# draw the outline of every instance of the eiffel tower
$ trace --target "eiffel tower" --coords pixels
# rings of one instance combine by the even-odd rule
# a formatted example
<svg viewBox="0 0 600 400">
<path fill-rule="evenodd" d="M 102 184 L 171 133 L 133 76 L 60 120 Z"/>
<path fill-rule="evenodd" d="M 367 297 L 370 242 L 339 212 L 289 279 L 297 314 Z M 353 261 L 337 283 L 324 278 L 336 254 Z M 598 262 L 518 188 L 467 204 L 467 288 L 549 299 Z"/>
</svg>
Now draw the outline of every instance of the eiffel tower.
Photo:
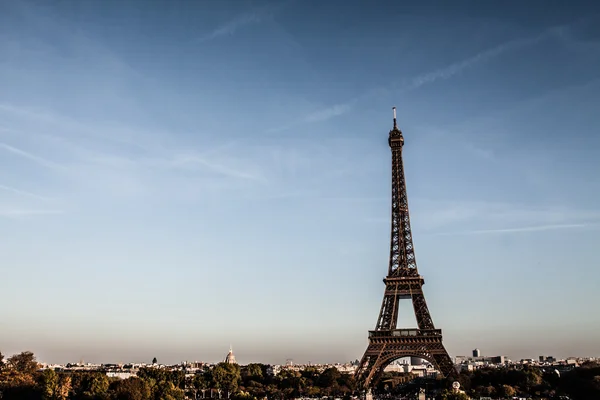
<svg viewBox="0 0 600 400">
<path fill-rule="evenodd" d="M 417 268 L 411 230 L 402 155 L 404 140 L 402 133 L 397 127 L 395 106 L 393 107 L 394 125 L 390 132 L 388 141 L 392 154 L 392 189 L 391 244 L 389 265 L 387 277 L 383 280 L 385 288 L 382 304 L 375 330 L 369 331 L 369 344 L 355 373 L 358 382 L 364 389 L 368 389 L 379 381 L 385 367 L 395 360 L 404 357 L 414 356 L 427 360 L 444 376 L 453 375 L 456 371 L 452 362 L 442 342 L 442 330 L 435 327 L 427 306 L 422 288 L 424 281 Z M 418 327 L 414 329 L 397 329 L 399 303 L 400 299 L 411 299 Z"/>
</svg>

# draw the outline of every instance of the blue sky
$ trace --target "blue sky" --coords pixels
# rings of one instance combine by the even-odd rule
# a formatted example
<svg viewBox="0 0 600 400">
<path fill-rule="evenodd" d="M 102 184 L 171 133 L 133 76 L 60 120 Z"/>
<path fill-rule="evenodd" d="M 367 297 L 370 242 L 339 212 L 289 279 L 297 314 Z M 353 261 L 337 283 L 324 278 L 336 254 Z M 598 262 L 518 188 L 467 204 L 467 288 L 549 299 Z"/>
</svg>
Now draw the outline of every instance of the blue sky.
<svg viewBox="0 0 600 400">
<path fill-rule="evenodd" d="M 436 326 L 443 329 L 449 354 L 464 355 L 477 346 L 486 354 L 520 357 L 600 355 L 598 304 L 600 220 L 600 136 L 600 7 L 590 2 L 456 2 L 429 2 L 422 5 L 302 0 L 279 3 L 262 1 L 178 2 L 59 2 L 25 1 L 0 3 L 0 272 L 0 350 L 5 354 L 30 349 L 46 361 L 141 361 L 220 360 L 232 344 L 240 362 L 342 361 L 360 358 L 379 311 L 389 251 L 390 154 L 387 142 L 393 104 L 406 139 L 404 158 L 418 266 L 426 281 L 425 292 Z M 411 325 L 411 307 L 402 303 L 401 325 Z"/>
</svg>

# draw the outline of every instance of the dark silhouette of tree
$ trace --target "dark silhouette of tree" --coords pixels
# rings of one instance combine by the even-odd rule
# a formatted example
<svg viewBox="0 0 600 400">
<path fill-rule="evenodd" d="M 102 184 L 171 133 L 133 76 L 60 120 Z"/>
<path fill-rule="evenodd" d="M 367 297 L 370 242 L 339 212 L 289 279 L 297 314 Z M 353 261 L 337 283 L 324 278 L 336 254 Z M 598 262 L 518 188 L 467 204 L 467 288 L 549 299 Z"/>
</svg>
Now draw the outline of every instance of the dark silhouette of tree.
<svg viewBox="0 0 600 400">
<path fill-rule="evenodd" d="M 32 375 L 40 368 L 33 353 L 29 351 L 26 351 L 12 356 L 7 359 L 7 363 L 10 368 L 15 370 L 21 373 Z"/>
<path fill-rule="evenodd" d="M 498 391 L 501 396 L 506 397 L 512 397 L 516 395 L 516 389 L 509 385 L 504 384 L 502 385 L 501 386 L 499 391 Z"/>
<path fill-rule="evenodd" d="M 71 398 L 74 400 L 101 400 L 109 398 L 108 390 L 109 390 L 110 380 L 103 372 L 77 372 L 71 374 L 72 382 L 72 393 Z"/>
<path fill-rule="evenodd" d="M 42 398 L 45 400 L 52 400 L 54 397 L 54 395 L 57 390 L 59 382 L 59 378 L 55 371 L 50 369 L 46 369 L 40 374 L 39 385 L 41 390 Z"/>
<path fill-rule="evenodd" d="M 140 368 L 136 376 L 128 379 L 108 378 L 104 371 L 87 372 L 83 371 L 60 372 L 49 369 L 41 370 L 32 352 L 23 352 L 4 360 L 0 353 L 0 361 L 5 361 L 0 368 L 0 392 L 3 400 L 184 400 L 186 395 L 190 398 L 209 397 L 217 398 L 216 389 L 220 390 L 222 399 L 229 397 L 233 400 L 252 400 L 268 398 L 272 400 L 282 400 L 305 396 L 314 398 L 333 397 L 348 400 L 357 391 L 353 375 L 339 372 L 336 368 L 328 368 L 320 372 L 317 368 L 309 367 L 299 371 L 284 368 L 277 376 L 269 374 L 269 366 L 262 364 L 252 364 L 242 367 L 235 364 L 220 363 L 214 367 L 199 371 L 193 376 L 185 377 L 185 372 L 166 368 Z M 502 368 L 484 368 L 470 372 L 463 372 L 456 378 L 467 395 L 476 398 L 484 396 L 496 398 L 508 398 L 515 396 L 530 398 L 559 398 L 566 395 L 573 400 L 600 399 L 600 363 L 586 363 L 579 367 L 559 374 L 553 367 L 517 366 Z M 382 383 L 375 389 L 393 396 L 414 389 L 413 374 L 383 373 Z M 446 388 L 439 397 L 450 400 L 463 400 L 465 396 L 449 390 L 452 380 L 441 379 L 432 384 L 441 389 Z"/>
<path fill-rule="evenodd" d="M 117 400 L 151 400 L 151 392 L 147 383 L 142 379 L 132 377 L 127 379 L 115 381 L 111 386 L 112 395 L 112 399 Z"/>
<path fill-rule="evenodd" d="M 241 378 L 241 371 L 239 365 L 221 362 L 214 367 L 211 372 L 212 386 L 217 389 L 221 389 L 227 392 L 227 394 L 231 394 L 237 391 Z"/>
<path fill-rule="evenodd" d="M 72 386 L 72 381 L 71 376 L 64 373 L 58 374 L 53 370 L 47 369 L 38 374 L 38 385 L 43 400 L 66 400 L 69 396 Z"/>
<path fill-rule="evenodd" d="M 152 398 L 155 400 L 184 400 L 185 396 L 183 390 L 177 387 L 170 381 L 161 381 L 156 384 L 152 389 Z"/>
<path fill-rule="evenodd" d="M 262 379 L 263 375 L 263 369 L 261 364 L 254 363 L 252 363 L 243 368 L 242 367 L 241 373 L 243 378 L 246 378 Z"/>
<path fill-rule="evenodd" d="M 566 373 L 562 377 L 559 382 L 559 391 L 562 393 L 567 393 L 573 400 L 600 399 L 600 364 L 589 363 Z"/>
<path fill-rule="evenodd" d="M 334 367 L 331 367 L 326 369 L 321 373 L 317 383 L 322 387 L 330 387 L 336 384 L 338 379 L 341 377 L 341 373 Z"/>
<path fill-rule="evenodd" d="M 155 356 L 152 361 L 152 364 L 157 364 L 157 359 Z"/>
<path fill-rule="evenodd" d="M 451 391 L 447 390 L 446 390 L 441 393 L 442 400 L 469 400 L 468 394 L 467 396 L 466 393 L 461 392 L 455 393 Z"/>
</svg>

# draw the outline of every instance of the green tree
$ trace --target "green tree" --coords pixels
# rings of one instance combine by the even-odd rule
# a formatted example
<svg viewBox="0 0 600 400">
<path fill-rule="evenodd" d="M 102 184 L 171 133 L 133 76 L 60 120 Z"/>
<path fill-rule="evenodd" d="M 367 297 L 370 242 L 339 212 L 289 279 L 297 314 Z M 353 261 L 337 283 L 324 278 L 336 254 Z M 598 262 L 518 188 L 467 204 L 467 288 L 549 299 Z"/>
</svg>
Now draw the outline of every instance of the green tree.
<svg viewBox="0 0 600 400">
<path fill-rule="evenodd" d="M 314 385 L 318 380 L 320 376 L 320 372 L 316 368 L 311 366 L 306 368 L 302 371 L 301 372 L 302 376 L 307 379 L 310 383 L 312 385 Z"/>
<path fill-rule="evenodd" d="M 39 389 L 35 379 L 35 374 L 38 368 L 37 362 L 35 362 L 35 358 L 31 352 L 25 352 L 20 354 L 14 355 L 8 358 L 0 371 L 0 390 L 3 400 L 20 399 L 39 398 Z"/>
<path fill-rule="evenodd" d="M 501 397 L 502 396 L 507 397 L 511 397 L 516 395 L 516 391 L 513 387 L 509 385 L 503 384 L 499 389 L 498 391 Z"/>
<path fill-rule="evenodd" d="M 47 400 L 66 400 L 68 397 L 72 387 L 71 384 L 71 376 L 64 374 L 57 374 L 54 370 L 46 369 L 39 375 L 38 384 L 42 399 Z"/>
<path fill-rule="evenodd" d="M 247 365 L 243 372 L 245 376 L 252 378 L 255 380 L 262 379 L 263 377 L 263 370 L 260 364 L 254 363 L 252 363 Z"/>
<path fill-rule="evenodd" d="M 559 382 L 559 386 L 557 391 L 568 395 L 575 400 L 600 399 L 600 377 L 600 365 L 591 363 L 586 364 L 586 365 L 563 374 Z"/>
<path fill-rule="evenodd" d="M 356 382 L 353 374 L 346 373 L 342 373 L 340 377 L 337 381 L 340 387 L 340 392 L 343 394 L 349 394 L 356 390 Z"/>
<path fill-rule="evenodd" d="M 29 351 L 26 351 L 19 354 L 14 355 L 7 359 L 8 366 L 13 369 L 19 372 L 24 374 L 33 375 L 40 368 L 33 353 Z"/>
<path fill-rule="evenodd" d="M 60 374 L 58 384 L 55 390 L 54 396 L 54 400 L 65 400 L 68 398 L 72 388 L 72 381 L 71 376 L 64 374 Z"/>
<path fill-rule="evenodd" d="M 306 396 L 314 398 L 319 397 L 321 397 L 321 391 L 319 387 L 313 386 L 309 386 L 306 391 Z"/>
<path fill-rule="evenodd" d="M 441 396 L 443 400 L 469 400 L 469 397 L 463 392 L 455 392 L 447 390 L 446 390 L 442 392 Z"/>
<path fill-rule="evenodd" d="M 0 393 L 2 393 L 2 400 L 12 400 L 35 399 L 39 399 L 40 397 L 39 390 L 32 376 L 30 375 L 23 374 L 13 370 L 5 370 L 0 373 Z"/>
<path fill-rule="evenodd" d="M 338 369 L 334 367 L 331 367 L 324 370 L 320 375 L 318 379 L 318 385 L 324 388 L 328 388 L 333 386 L 337 384 L 337 380 L 342 376 Z"/>
<path fill-rule="evenodd" d="M 73 374 L 73 387 L 76 394 L 75 398 L 90 399 L 99 399 L 106 398 L 110 384 L 109 378 L 104 373 L 98 372 L 87 373 L 79 373 Z"/>
<path fill-rule="evenodd" d="M 481 394 L 481 396 L 485 396 L 490 397 L 495 396 L 496 390 L 492 385 L 488 386 L 482 387 Z"/>
<path fill-rule="evenodd" d="M 160 368 L 155 368 L 143 367 L 145 368 L 140 368 L 137 374 L 138 377 L 147 381 L 153 380 L 159 382 L 170 380 L 170 371 Z"/>
<path fill-rule="evenodd" d="M 257 398 L 249 393 L 247 392 L 239 392 L 231 396 L 231 400 L 257 400 Z"/>
<path fill-rule="evenodd" d="M 340 393 L 338 381 L 341 377 L 341 373 L 335 367 L 331 367 L 326 369 L 322 372 L 317 380 L 317 384 L 321 389 L 322 395 L 327 396 L 334 396 Z"/>
<path fill-rule="evenodd" d="M 193 377 L 192 382 L 192 386 L 198 391 L 206 390 L 209 389 L 209 385 L 210 383 L 205 374 L 197 374 Z"/>
<path fill-rule="evenodd" d="M 268 399 L 278 399 L 282 398 L 283 394 L 281 390 L 274 384 L 270 384 L 266 386 L 265 390 Z"/>
<path fill-rule="evenodd" d="M 522 385 L 528 393 L 531 393 L 534 388 L 542 384 L 542 379 L 541 372 L 536 368 L 531 368 L 524 371 L 524 381 Z"/>
<path fill-rule="evenodd" d="M 225 390 L 228 394 L 232 394 L 237 391 L 241 378 L 241 373 L 239 365 L 221 362 L 212 369 L 211 374 L 212 383 L 214 388 Z"/>
<path fill-rule="evenodd" d="M 84 393 L 90 397 L 97 397 L 103 395 L 108 391 L 109 387 L 109 381 L 108 377 L 104 374 L 96 374 L 91 375 L 88 381 L 88 385 L 87 389 Z"/>
<path fill-rule="evenodd" d="M 161 381 L 153 388 L 152 393 L 152 397 L 156 400 L 181 400 L 185 399 L 184 391 L 175 386 L 172 382 L 168 381 Z"/>
<path fill-rule="evenodd" d="M 116 400 L 150 400 L 151 396 L 150 389 L 145 381 L 145 380 L 134 377 L 116 381 L 111 385 L 112 397 Z"/>
<path fill-rule="evenodd" d="M 55 371 L 50 369 L 46 369 L 41 373 L 39 380 L 39 384 L 41 393 L 44 400 L 53 400 L 56 392 L 58 388 L 59 378 Z"/>
<path fill-rule="evenodd" d="M 306 378 L 303 378 L 300 372 L 292 370 L 286 369 L 277 374 L 277 379 L 279 388 L 282 389 L 288 398 L 297 397 L 304 393 L 304 390 L 307 386 L 306 382 L 307 382 Z"/>
</svg>

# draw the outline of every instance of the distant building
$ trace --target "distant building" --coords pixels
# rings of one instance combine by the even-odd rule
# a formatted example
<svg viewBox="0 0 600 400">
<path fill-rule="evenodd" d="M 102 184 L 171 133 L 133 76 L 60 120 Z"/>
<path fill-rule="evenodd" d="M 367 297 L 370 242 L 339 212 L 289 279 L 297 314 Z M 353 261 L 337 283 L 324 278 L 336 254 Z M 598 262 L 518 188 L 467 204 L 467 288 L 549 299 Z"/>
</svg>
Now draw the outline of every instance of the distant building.
<svg viewBox="0 0 600 400">
<path fill-rule="evenodd" d="M 134 374 L 130 372 L 121 372 L 117 371 L 111 372 L 112 371 L 107 371 L 106 374 L 107 376 L 112 378 L 127 379 L 135 375 L 136 374 Z"/>
<path fill-rule="evenodd" d="M 455 356 L 455 364 L 460 364 L 466 361 L 467 359 L 467 357 L 465 356 Z"/>
<path fill-rule="evenodd" d="M 481 357 L 481 353 L 479 349 L 475 348 L 477 349 L 474 349 L 472 353 L 475 358 Z"/>
<path fill-rule="evenodd" d="M 224 361 L 225 363 L 230 364 L 237 364 L 237 362 L 233 353 L 232 348 L 230 345 L 230 349 Z"/>
<path fill-rule="evenodd" d="M 506 362 L 507 358 L 506 356 L 492 356 L 494 357 L 489 357 L 489 361 L 493 364 L 503 364 Z"/>
</svg>

